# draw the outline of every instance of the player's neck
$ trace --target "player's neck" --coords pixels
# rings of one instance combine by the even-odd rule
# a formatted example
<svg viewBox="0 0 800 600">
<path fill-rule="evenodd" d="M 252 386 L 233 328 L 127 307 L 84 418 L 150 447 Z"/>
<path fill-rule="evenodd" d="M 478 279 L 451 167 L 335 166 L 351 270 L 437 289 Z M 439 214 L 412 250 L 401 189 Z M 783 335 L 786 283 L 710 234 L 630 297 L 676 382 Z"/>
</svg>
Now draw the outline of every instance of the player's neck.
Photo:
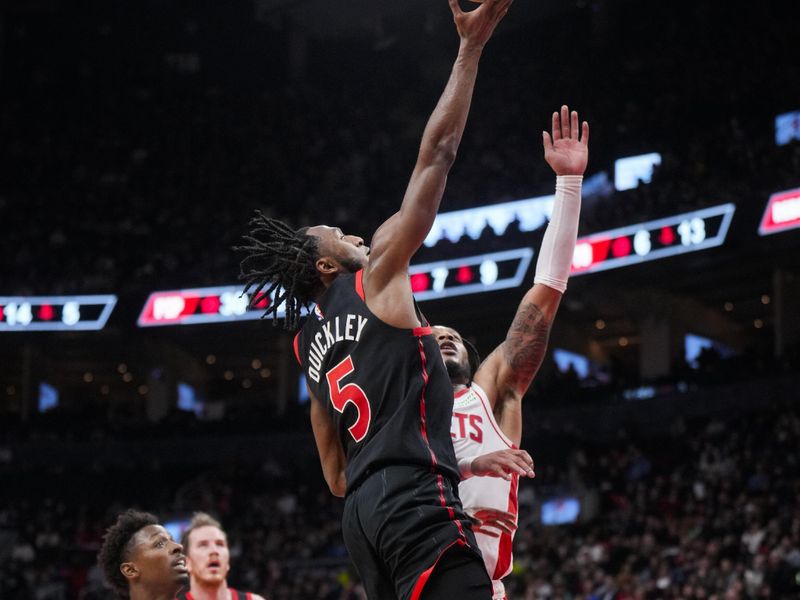
<svg viewBox="0 0 800 600">
<path fill-rule="evenodd" d="M 192 581 L 191 588 L 191 595 L 194 600 L 230 600 L 230 593 L 225 580 L 220 584 L 203 584 L 202 582 Z"/>
<path fill-rule="evenodd" d="M 129 588 L 130 600 L 174 600 L 175 596 L 174 590 L 165 592 L 166 591 L 158 591 L 138 586 Z"/>
</svg>

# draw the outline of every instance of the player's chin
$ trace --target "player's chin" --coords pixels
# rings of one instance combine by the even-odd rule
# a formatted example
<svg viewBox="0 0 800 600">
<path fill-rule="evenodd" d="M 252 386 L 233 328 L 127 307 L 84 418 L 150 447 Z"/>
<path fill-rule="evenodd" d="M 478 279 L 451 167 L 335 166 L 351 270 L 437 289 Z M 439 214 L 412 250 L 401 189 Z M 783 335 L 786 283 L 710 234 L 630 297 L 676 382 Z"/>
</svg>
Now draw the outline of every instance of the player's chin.
<svg viewBox="0 0 800 600">
<path fill-rule="evenodd" d="M 188 585 L 190 581 L 190 576 L 188 571 L 184 571 L 177 574 L 175 579 L 178 584 L 184 585 Z"/>
</svg>

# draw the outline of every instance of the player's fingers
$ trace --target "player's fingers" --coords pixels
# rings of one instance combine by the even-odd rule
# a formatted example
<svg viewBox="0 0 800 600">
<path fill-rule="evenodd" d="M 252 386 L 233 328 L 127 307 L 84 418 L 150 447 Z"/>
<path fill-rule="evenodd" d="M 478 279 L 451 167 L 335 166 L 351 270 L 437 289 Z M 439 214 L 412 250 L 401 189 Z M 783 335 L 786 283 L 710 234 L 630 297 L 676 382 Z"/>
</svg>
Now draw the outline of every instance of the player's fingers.
<svg viewBox="0 0 800 600">
<path fill-rule="evenodd" d="M 528 465 L 532 467 L 534 464 L 533 460 L 531 456 L 526 450 L 519 449 L 514 452 Z"/>
<path fill-rule="evenodd" d="M 566 139 L 570 138 L 569 123 L 569 110 L 567 105 L 562 105 L 561 110 L 560 120 L 561 126 L 561 133 L 562 137 Z"/>
<path fill-rule="evenodd" d="M 502 533 L 508 534 L 510 535 L 514 533 L 514 530 L 509 527 L 506 522 L 497 521 L 491 524 L 494 527 Z"/>
<path fill-rule="evenodd" d="M 459 16 L 464 13 L 462 12 L 457 0 L 448 0 L 451 10 L 454 16 L 455 17 Z"/>
<path fill-rule="evenodd" d="M 533 469 L 532 462 L 528 462 L 525 457 L 521 456 L 515 457 L 518 470 L 520 476 L 524 476 L 533 477 L 534 473 Z"/>
<path fill-rule="evenodd" d="M 512 0 L 498 0 L 494 6 L 493 15 L 498 20 L 502 18 L 508 12 L 509 8 L 512 3 Z"/>
<path fill-rule="evenodd" d="M 474 526 L 473 529 L 474 532 L 478 532 L 488 537 L 499 538 L 500 534 L 487 529 L 480 526 Z"/>
<path fill-rule="evenodd" d="M 552 116 L 552 138 L 554 142 L 561 139 L 561 130 L 560 117 L 558 112 L 554 112 Z"/>
<path fill-rule="evenodd" d="M 589 125 L 587 121 L 584 121 L 582 125 L 582 132 L 581 141 L 584 145 L 588 145 L 589 137 Z"/>
<path fill-rule="evenodd" d="M 577 111 L 572 110 L 571 115 L 571 123 L 570 132 L 572 139 L 578 140 L 580 132 L 579 125 L 579 120 Z"/>
<path fill-rule="evenodd" d="M 550 134 L 545 131 L 542 131 L 542 138 L 543 146 L 545 153 L 552 149 L 553 145 L 552 138 L 551 140 Z"/>
</svg>

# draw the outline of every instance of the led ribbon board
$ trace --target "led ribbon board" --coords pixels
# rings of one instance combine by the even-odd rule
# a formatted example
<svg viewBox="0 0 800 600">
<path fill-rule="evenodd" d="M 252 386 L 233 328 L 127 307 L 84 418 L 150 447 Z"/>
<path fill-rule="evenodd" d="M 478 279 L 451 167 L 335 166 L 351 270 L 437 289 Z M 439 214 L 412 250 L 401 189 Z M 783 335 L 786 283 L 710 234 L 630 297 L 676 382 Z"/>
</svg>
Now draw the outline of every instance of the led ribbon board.
<svg viewBox="0 0 800 600">
<path fill-rule="evenodd" d="M 776 193 L 771 195 L 766 208 L 759 227 L 759 234 L 763 236 L 777 233 L 800 227 L 800 188 Z"/>
<path fill-rule="evenodd" d="M 0 332 L 9 331 L 54 331 L 99 330 L 104 327 L 117 301 L 116 295 L 80 295 L 76 296 L 8 296 L 0 297 Z"/>
<path fill-rule="evenodd" d="M 259 319 L 264 315 L 264 311 L 274 299 L 274 294 L 262 300 L 254 307 L 249 307 L 251 294 L 242 294 L 243 285 L 224 286 L 168 291 L 159 291 L 150 294 L 141 312 L 137 322 L 140 327 L 146 327 L 170 325 L 188 325 Z M 285 311 L 281 306 L 277 316 L 282 317 Z"/>
<path fill-rule="evenodd" d="M 573 276 L 632 265 L 685 253 L 698 251 L 723 245 L 735 210 L 735 205 L 729 203 L 696 211 L 594 234 L 578 239 L 574 254 L 571 272 Z"/>
<path fill-rule="evenodd" d="M 517 221 L 521 232 L 533 231 L 545 225 L 552 215 L 554 195 L 538 197 L 438 214 L 430 231 L 424 242 L 425 247 L 433 248 L 443 238 L 455 243 L 465 235 L 477 241 L 485 227 L 490 226 L 497 236 L 502 236 L 512 222 Z"/>
<path fill-rule="evenodd" d="M 421 301 L 490 291 L 520 286 L 534 254 L 531 248 L 521 248 L 506 251 L 409 266 L 411 284 L 416 300 Z"/>
</svg>

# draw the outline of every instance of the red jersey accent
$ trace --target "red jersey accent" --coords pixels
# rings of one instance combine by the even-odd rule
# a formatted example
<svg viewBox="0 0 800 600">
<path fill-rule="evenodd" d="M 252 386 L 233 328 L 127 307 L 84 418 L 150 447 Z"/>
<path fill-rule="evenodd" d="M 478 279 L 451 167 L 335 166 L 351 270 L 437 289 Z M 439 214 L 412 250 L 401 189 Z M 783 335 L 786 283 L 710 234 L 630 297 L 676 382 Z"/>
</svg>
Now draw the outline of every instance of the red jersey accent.
<svg viewBox="0 0 800 600">
<path fill-rule="evenodd" d="M 413 335 L 416 336 L 423 336 L 428 335 L 432 333 L 432 328 L 429 326 L 421 326 L 423 327 L 418 327 L 413 329 Z"/>
<path fill-rule="evenodd" d="M 444 554 L 446 552 L 455 545 L 462 546 L 466 543 L 460 539 L 453 542 L 441 551 L 432 565 L 422 573 L 421 573 L 414 586 L 410 600 L 419 600 L 425 585 L 433 572 L 439 561 Z"/>
<path fill-rule="evenodd" d="M 421 368 L 423 380 L 423 386 L 420 395 L 420 433 L 427 446 L 433 467 L 437 466 L 437 460 L 434 451 L 430 445 L 427 433 L 425 397 L 425 392 L 428 382 L 428 375 L 426 369 L 426 359 L 425 350 L 421 340 L 419 340 L 419 347 L 421 362 Z M 444 505 L 444 496 L 442 495 L 442 501 Z M 416 335 L 416 329 L 414 335 Z"/>
<path fill-rule="evenodd" d="M 512 560 L 512 549 L 513 539 L 511 535 L 506 533 L 502 533 L 499 546 L 498 558 L 494 574 L 492 576 L 492 580 L 498 580 L 508 571 Z M 516 515 L 518 508 L 518 474 L 514 474 L 513 476 L 507 512 Z"/>
<path fill-rule="evenodd" d="M 361 299 L 365 301 L 365 296 L 363 286 L 363 269 L 360 270 L 355 273 L 355 289 L 357 293 L 361 298 Z"/>
<path fill-rule="evenodd" d="M 499 426 L 495 424 L 495 420 L 490 417 L 489 421 L 492 425 L 495 431 L 503 442 L 507 444 L 511 449 L 517 449 L 517 445 L 510 440 L 499 428 Z M 489 415 L 491 414 L 490 409 L 485 402 L 482 394 L 476 394 L 480 400 L 485 412 Z"/>
<path fill-rule="evenodd" d="M 300 355 L 298 346 L 300 334 L 300 332 L 298 332 L 294 338 L 293 343 L 293 347 L 295 356 L 298 362 L 302 367 L 302 363 Z"/>
</svg>

